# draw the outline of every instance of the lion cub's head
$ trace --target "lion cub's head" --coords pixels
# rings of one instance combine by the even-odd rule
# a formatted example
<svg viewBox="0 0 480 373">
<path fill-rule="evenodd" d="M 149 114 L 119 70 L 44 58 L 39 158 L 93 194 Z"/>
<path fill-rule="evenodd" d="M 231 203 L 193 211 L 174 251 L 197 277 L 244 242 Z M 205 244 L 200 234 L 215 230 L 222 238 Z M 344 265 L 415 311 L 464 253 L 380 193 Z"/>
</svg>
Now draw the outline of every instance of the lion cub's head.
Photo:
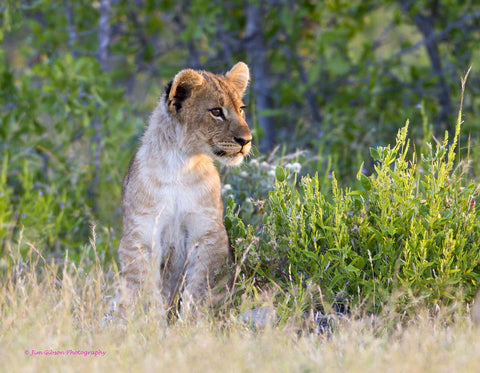
<svg viewBox="0 0 480 373">
<path fill-rule="evenodd" d="M 200 152 L 211 156 L 228 165 L 238 165 L 250 151 L 252 136 L 245 119 L 243 96 L 249 81 L 249 69 L 245 63 L 240 62 L 224 75 L 218 75 L 207 72 L 188 69 L 180 71 L 168 85 L 165 94 L 165 100 L 169 114 L 178 120 L 180 124 L 186 126 L 186 132 L 193 152 Z"/>
</svg>

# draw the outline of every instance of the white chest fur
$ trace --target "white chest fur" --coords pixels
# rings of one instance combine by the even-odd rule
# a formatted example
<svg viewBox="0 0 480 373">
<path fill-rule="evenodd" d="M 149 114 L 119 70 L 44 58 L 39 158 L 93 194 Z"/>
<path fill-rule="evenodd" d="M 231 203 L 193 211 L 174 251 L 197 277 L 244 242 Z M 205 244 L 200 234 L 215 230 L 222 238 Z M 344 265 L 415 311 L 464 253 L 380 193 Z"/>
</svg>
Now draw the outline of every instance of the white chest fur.
<svg viewBox="0 0 480 373">
<path fill-rule="evenodd" d="M 153 253 L 162 258 L 168 255 L 171 250 L 188 251 L 196 244 L 198 240 L 212 229 L 217 229 L 218 225 L 222 223 L 222 207 L 220 195 L 220 181 L 218 173 L 211 160 L 203 155 L 198 155 L 185 159 L 173 156 L 168 159 L 160 159 L 156 162 L 149 162 L 148 166 L 143 168 L 142 180 L 149 180 L 150 185 L 145 186 L 149 191 L 147 198 L 151 198 L 149 212 L 140 217 L 142 225 L 150 227 L 146 232 L 150 237 L 145 237 L 150 243 Z"/>
</svg>

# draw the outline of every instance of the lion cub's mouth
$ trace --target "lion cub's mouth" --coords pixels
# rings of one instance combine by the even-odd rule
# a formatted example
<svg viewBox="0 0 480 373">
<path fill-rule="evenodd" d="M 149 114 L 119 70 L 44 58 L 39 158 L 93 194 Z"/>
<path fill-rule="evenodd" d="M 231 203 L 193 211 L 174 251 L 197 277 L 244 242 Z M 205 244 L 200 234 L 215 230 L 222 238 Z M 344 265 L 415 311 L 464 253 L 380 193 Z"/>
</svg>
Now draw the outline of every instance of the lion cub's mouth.
<svg viewBox="0 0 480 373">
<path fill-rule="evenodd" d="M 217 156 L 219 157 L 223 157 L 223 156 L 227 155 L 227 152 L 225 151 L 214 147 L 213 149 L 213 153 Z"/>
<path fill-rule="evenodd" d="M 242 146 L 230 146 L 232 151 L 228 151 L 219 147 L 215 145 L 211 146 L 213 153 L 219 161 L 225 164 L 230 165 L 236 165 L 242 162 L 243 158 L 249 153 L 250 147 L 250 143 Z"/>
</svg>

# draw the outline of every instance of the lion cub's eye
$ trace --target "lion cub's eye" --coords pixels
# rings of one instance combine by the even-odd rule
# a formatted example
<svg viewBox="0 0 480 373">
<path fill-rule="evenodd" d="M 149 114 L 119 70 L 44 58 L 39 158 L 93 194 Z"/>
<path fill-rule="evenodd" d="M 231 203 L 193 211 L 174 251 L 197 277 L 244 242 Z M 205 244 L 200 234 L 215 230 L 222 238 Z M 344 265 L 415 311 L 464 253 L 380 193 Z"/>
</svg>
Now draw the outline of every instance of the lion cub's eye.
<svg viewBox="0 0 480 373">
<path fill-rule="evenodd" d="M 239 112 L 240 110 L 240 114 L 244 114 L 245 108 L 246 110 L 247 106 L 242 106 L 238 109 L 240 109 Z"/>
<path fill-rule="evenodd" d="M 218 117 L 224 119 L 225 119 L 225 117 L 222 109 L 220 108 L 214 108 L 209 110 L 214 117 Z"/>
</svg>

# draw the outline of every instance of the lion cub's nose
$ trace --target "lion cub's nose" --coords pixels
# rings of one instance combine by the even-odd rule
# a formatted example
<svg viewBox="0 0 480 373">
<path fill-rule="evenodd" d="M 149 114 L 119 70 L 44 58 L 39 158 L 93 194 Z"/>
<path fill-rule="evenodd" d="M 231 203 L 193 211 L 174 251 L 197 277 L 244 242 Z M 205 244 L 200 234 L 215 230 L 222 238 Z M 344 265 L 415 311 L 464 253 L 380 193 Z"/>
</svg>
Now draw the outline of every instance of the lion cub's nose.
<svg viewBox="0 0 480 373">
<path fill-rule="evenodd" d="M 249 136 L 247 137 L 234 137 L 235 142 L 236 142 L 242 146 L 243 146 L 251 142 L 252 138 L 253 137 Z"/>
</svg>

